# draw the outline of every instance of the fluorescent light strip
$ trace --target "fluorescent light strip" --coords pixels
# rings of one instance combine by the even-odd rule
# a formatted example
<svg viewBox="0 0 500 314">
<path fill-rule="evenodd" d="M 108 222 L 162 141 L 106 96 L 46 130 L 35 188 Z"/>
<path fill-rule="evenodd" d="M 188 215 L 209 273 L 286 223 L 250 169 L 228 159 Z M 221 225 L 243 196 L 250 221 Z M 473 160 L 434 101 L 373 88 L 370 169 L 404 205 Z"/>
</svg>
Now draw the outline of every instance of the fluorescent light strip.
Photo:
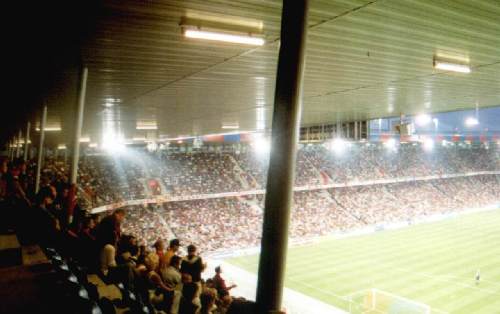
<svg viewBox="0 0 500 314">
<path fill-rule="evenodd" d="M 90 138 L 88 137 L 81 137 L 79 141 L 79 142 L 83 143 L 87 143 L 90 142 Z"/>
<path fill-rule="evenodd" d="M 257 37 L 246 36 L 229 34 L 214 32 L 195 30 L 187 29 L 189 30 L 185 30 L 184 35 L 189 38 L 202 39 L 210 40 L 215 41 L 220 41 L 234 43 L 261 46 L 265 43 L 264 39 Z"/>
<path fill-rule="evenodd" d="M 61 131 L 61 128 L 59 127 L 48 127 L 44 129 L 46 133 L 47 132 L 52 132 Z M 40 128 L 36 128 L 36 131 L 39 132 L 40 132 Z"/>
<path fill-rule="evenodd" d="M 47 127 L 43 130 L 46 132 L 53 131 L 61 131 L 61 128 L 59 127 Z M 36 128 L 36 131 L 40 131 L 40 128 Z"/>
<path fill-rule="evenodd" d="M 145 125 L 141 126 L 137 126 L 136 129 L 139 130 L 157 130 L 157 126 L 156 125 L 152 125 L 148 126 L 149 125 Z"/>
<path fill-rule="evenodd" d="M 462 64 L 456 64 L 448 62 L 439 61 L 435 61 L 434 67 L 437 69 L 448 71 L 463 73 L 470 73 L 471 71 L 470 66 Z"/>
<path fill-rule="evenodd" d="M 235 124 L 237 125 L 224 125 L 223 124 L 222 129 L 239 129 L 239 125 Z"/>
</svg>

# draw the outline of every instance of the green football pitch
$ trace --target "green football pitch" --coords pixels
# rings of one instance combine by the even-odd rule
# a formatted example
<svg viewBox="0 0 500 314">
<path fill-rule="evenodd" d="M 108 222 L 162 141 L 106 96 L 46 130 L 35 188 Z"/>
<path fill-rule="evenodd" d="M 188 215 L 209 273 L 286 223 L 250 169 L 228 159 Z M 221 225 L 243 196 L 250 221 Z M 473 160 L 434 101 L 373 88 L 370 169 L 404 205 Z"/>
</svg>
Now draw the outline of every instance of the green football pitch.
<svg viewBox="0 0 500 314">
<path fill-rule="evenodd" d="M 363 291 L 374 288 L 415 301 L 429 305 L 432 309 L 431 313 L 483 313 L 487 314 L 500 313 L 500 210 L 461 215 L 441 221 L 410 226 L 402 229 L 382 231 L 370 234 L 339 239 L 326 238 L 314 244 L 290 248 L 288 254 L 286 282 L 287 287 L 345 310 L 349 310 L 349 299 L 356 295 L 364 295 Z M 258 265 L 258 254 L 230 259 L 229 263 L 255 273 Z M 482 279 L 477 284 L 474 278 L 478 268 Z"/>
</svg>

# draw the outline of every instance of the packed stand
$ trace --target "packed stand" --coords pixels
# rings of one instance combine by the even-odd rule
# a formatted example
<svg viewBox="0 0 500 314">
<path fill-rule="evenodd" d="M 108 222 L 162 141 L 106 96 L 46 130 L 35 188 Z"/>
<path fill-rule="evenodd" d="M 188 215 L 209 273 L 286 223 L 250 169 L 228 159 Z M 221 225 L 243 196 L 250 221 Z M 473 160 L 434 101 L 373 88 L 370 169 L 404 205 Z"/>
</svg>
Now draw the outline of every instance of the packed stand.
<svg viewBox="0 0 500 314">
<path fill-rule="evenodd" d="M 260 243 L 262 218 L 262 212 L 256 210 L 249 205 L 235 198 L 219 198 L 215 199 L 209 199 L 180 202 L 170 202 L 164 204 L 164 217 L 166 221 L 172 229 L 176 236 L 184 241 L 198 244 L 201 252 L 211 253 L 218 251 L 246 248 L 256 246 Z"/>
<path fill-rule="evenodd" d="M 203 153 L 177 153 L 167 154 L 162 157 L 161 177 L 168 193 L 175 196 L 180 196 L 198 194 L 233 192 L 242 190 L 242 185 L 236 175 L 234 168 L 236 166 L 234 160 L 230 155 L 222 153 Z"/>
<path fill-rule="evenodd" d="M 177 238 L 169 241 L 168 247 L 160 237 L 170 237 L 163 225 L 157 223 L 158 217 L 154 208 L 143 208 L 119 209 L 101 216 L 91 215 L 77 205 L 75 186 L 67 184 L 67 179 L 56 172 L 64 169 L 56 168 L 45 172 L 38 193 L 34 192 L 34 167 L 20 159 L 10 163 L 6 160 L 0 160 L 0 205 L 7 219 L 2 219 L 2 228 L 14 228 L 24 244 L 39 244 L 50 258 L 54 272 L 54 288 L 59 296 L 58 302 L 53 309 L 52 313 L 116 313 L 117 309 L 124 309 L 126 313 L 168 313 L 191 314 L 210 313 L 214 314 L 233 313 L 254 313 L 252 302 L 232 297 L 230 291 L 236 286 L 226 284 L 220 267 L 209 271 L 204 260 L 198 253 L 196 246 L 188 243 L 182 245 L 186 248 L 187 254 L 182 254 L 181 244 Z M 116 300 L 108 298 L 100 287 L 113 287 L 118 291 Z M 153 231 L 157 238 L 153 246 L 141 244 L 153 238 L 142 239 L 143 234 Z M 202 280 L 202 273 L 206 273 L 206 280 Z M 138 236 L 126 232 L 138 232 Z M 147 228 L 142 227 L 150 220 Z"/>
</svg>

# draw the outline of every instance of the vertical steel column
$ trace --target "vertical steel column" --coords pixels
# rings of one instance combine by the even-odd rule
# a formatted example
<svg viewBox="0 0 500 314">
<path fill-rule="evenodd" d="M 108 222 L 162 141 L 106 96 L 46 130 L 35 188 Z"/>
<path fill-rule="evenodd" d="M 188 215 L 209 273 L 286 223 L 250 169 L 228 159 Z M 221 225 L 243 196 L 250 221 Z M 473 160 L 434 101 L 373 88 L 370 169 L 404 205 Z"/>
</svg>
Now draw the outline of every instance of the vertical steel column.
<svg viewBox="0 0 500 314">
<path fill-rule="evenodd" d="M 281 38 L 276 82 L 275 99 L 272 128 L 271 154 L 267 182 L 261 250 L 259 265 L 257 293 L 257 300 L 258 313 L 281 313 L 282 298 L 287 250 L 290 209 L 292 205 L 292 191 L 294 180 L 296 154 L 302 99 L 302 86 L 307 26 L 308 0 L 284 0 L 282 9 Z"/>
<path fill-rule="evenodd" d="M 8 151 L 7 157 L 10 161 L 11 157 L 13 148 L 12 140 L 9 140 L 8 144 L 8 148 L 7 153 Z"/>
<path fill-rule="evenodd" d="M 16 153 L 15 158 L 16 156 L 16 159 L 20 157 L 21 144 L 22 134 L 22 130 L 19 130 L 17 142 Z"/>
<path fill-rule="evenodd" d="M 354 140 L 357 140 L 355 141 L 359 140 L 359 136 L 358 121 L 354 121 Z"/>
<path fill-rule="evenodd" d="M 30 123 L 28 120 L 27 125 L 25 139 L 24 155 L 23 157 L 24 161 L 27 161 L 29 159 L 28 154 L 29 149 L 30 133 Z"/>
<path fill-rule="evenodd" d="M 17 138 L 15 135 L 13 138 L 13 148 L 10 158 L 10 159 L 12 162 L 15 158 L 15 154 L 17 147 Z"/>
<path fill-rule="evenodd" d="M 12 141 L 12 149 L 10 157 L 11 162 L 13 159 L 14 161 L 15 156 L 15 152 L 17 147 L 17 140 L 15 136 L 14 137 Z"/>
<path fill-rule="evenodd" d="M 73 151 L 71 168 L 70 181 L 71 184 L 76 184 L 77 180 L 78 164 L 80 152 L 80 143 L 81 133 L 83 121 L 83 117 L 85 101 L 86 88 L 87 82 L 88 70 L 86 67 L 82 69 L 80 80 L 80 86 L 79 91 L 78 106 L 76 116 L 75 130 L 73 142 Z"/>
<path fill-rule="evenodd" d="M 40 128 L 40 137 L 38 151 L 38 155 L 36 172 L 35 183 L 35 193 L 38 193 L 39 189 L 40 181 L 41 170 L 43 159 L 42 160 L 43 154 L 43 147 L 44 143 L 45 133 L 47 114 L 47 107 L 48 106 L 44 105 L 41 119 Z"/>
</svg>

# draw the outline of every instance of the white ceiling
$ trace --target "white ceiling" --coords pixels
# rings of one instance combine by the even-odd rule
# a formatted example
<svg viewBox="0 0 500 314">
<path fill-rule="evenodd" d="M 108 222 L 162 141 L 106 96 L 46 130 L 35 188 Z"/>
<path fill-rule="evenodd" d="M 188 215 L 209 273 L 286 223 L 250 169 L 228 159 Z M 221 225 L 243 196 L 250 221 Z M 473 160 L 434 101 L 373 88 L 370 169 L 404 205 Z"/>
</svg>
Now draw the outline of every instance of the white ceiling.
<svg viewBox="0 0 500 314">
<path fill-rule="evenodd" d="M 156 120 L 161 136 L 196 135 L 228 131 L 221 128 L 224 123 L 239 124 L 241 130 L 253 130 L 270 127 L 279 40 L 281 1 L 247 0 L 185 0 L 137 1 L 106 0 L 104 14 L 97 24 L 97 34 L 83 49 L 84 62 L 89 68 L 88 90 L 83 133 L 91 136 L 93 141 L 100 139 L 104 123 L 112 124 L 129 138 L 145 132 L 135 130 L 137 120 Z M 481 106 L 500 106 L 500 2 L 496 0 L 456 0 L 452 1 L 420 0 L 311 0 L 307 43 L 302 125 L 427 112 L 447 111 L 474 107 L 476 102 Z M 213 18 L 262 22 L 266 44 L 258 48 L 183 38 L 179 24 L 182 16 L 197 14 Z M 456 74 L 433 70 L 433 56 L 438 53 L 459 55 L 470 59 L 471 74 Z M 49 108 L 49 120 L 62 121 L 63 130 L 68 130 L 72 124 L 74 103 L 61 99 Z M 111 100 L 120 100 L 107 110 L 103 105 Z"/>
</svg>

